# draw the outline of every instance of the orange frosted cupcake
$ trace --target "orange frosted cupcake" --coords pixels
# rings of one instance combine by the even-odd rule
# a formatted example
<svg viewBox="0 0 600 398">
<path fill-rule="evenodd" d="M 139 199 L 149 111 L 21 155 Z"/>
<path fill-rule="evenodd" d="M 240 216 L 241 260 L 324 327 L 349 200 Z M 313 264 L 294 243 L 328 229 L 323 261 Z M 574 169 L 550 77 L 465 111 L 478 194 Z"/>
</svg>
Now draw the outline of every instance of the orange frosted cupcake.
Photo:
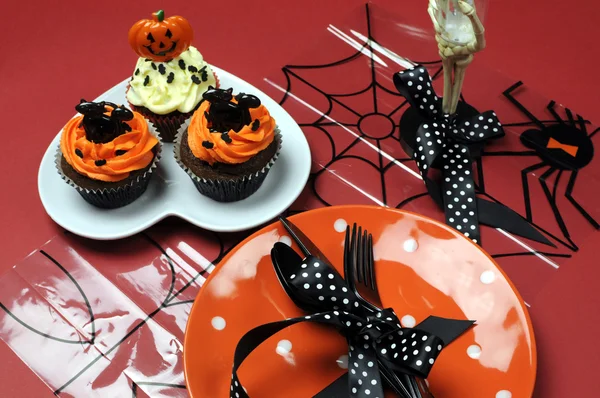
<svg viewBox="0 0 600 398">
<path fill-rule="evenodd" d="M 103 208 L 115 208 L 127 205 L 143 194 L 147 187 L 160 155 L 160 142 L 149 130 L 147 122 L 142 115 L 108 102 L 87 102 L 83 100 L 75 108 L 81 114 L 71 119 L 63 129 L 59 148 L 57 153 L 56 164 L 59 173 L 65 181 L 75 188 L 84 199 L 91 204 Z"/>
<path fill-rule="evenodd" d="M 177 162 L 189 175 L 200 193 L 217 201 L 226 202 L 237 201 L 248 197 L 259 189 L 279 154 L 282 142 L 281 135 L 273 118 L 257 97 L 241 93 L 233 97 L 232 89 L 224 90 L 211 88 L 203 96 L 204 100 L 192 117 L 188 129 L 177 136 L 174 149 Z"/>
</svg>

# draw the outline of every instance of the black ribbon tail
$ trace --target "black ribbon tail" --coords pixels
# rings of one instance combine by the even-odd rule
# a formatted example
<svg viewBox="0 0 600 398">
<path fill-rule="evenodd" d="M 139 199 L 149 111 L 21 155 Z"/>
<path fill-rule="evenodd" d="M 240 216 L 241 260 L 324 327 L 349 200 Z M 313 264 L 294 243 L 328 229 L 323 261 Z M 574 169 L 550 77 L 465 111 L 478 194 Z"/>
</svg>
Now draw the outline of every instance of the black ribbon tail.
<svg viewBox="0 0 600 398">
<path fill-rule="evenodd" d="M 464 320 L 450 319 L 434 316 L 430 316 L 414 327 L 417 329 L 430 333 L 435 332 L 436 336 L 442 340 L 445 346 L 447 346 L 473 326 L 476 321 L 470 320 Z"/>
<path fill-rule="evenodd" d="M 346 372 L 330 384 L 324 389 L 317 394 L 312 397 L 314 398 L 347 398 L 349 395 L 349 388 L 348 373 Z"/>
<path fill-rule="evenodd" d="M 510 233 L 550 246 L 557 247 L 551 242 L 525 219 L 513 210 L 504 205 L 479 198 L 477 198 L 477 203 L 479 219 L 480 223 L 495 228 L 500 228 Z"/>
</svg>

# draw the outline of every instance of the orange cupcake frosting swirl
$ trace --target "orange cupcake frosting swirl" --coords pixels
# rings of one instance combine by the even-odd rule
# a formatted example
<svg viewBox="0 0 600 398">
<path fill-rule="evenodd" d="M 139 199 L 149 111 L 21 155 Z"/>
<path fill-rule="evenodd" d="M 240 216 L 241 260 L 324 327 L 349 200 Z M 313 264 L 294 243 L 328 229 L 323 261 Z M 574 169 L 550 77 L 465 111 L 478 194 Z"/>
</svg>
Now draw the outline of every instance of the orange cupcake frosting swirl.
<svg viewBox="0 0 600 398">
<path fill-rule="evenodd" d="M 188 130 L 188 144 L 194 156 L 212 165 L 216 162 L 232 164 L 244 163 L 257 154 L 268 147 L 274 140 L 276 123 L 268 111 L 263 105 L 249 110 L 252 121 L 259 120 L 259 127 L 254 131 L 250 125 L 246 125 L 238 133 L 231 129 L 228 133 L 231 143 L 224 141 L 221 137 L 221 132 L 215 133 L 210 133 L 210 124 L 204 114 L 210 109 L 210 102 L 204 101 L 199 108 L 193 115 Z M 212 148 L 208 148 L 202 145 L 206 141 L 212 143 Z"/>
<path fill-rule="evenodd" d="M 95 143 L 88 140 L 82 124 L 83 116 L 79 115 L 71 119 L 64 128 L 61 136 L 60 147 L 63 155 L 67 162 L 79 173 L 92 179 L 109 182 L 116 182 L 127 178 L 132 171 L 143 169 L 153 161 L 155 154 L 151 151 L 158 143 L 158 139 L 149 132 L 147 123 L 141 114 L 133 112 L 134 118 L 126 123 L 131 127 L 131 131 L 121 135 L 106 143 Z M 108 115 L 113 110 L 108 106 Z"/>
</svg>

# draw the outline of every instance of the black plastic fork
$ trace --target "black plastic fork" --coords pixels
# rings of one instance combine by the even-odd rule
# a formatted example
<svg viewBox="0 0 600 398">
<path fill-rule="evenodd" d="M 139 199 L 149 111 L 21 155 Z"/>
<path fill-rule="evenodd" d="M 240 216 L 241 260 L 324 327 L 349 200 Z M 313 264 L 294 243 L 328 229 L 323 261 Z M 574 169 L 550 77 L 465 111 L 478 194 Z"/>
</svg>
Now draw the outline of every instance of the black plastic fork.
<svg viewBox="0 0 600 398">
<path fill-rule="evenodd" d="M 354 293 L 363 306 L 373 312 L 379 312 L 380 309 L 362 297 L 356 286 L 355 282 L 357 279 L 355 272 L 359 263 L 359 249 L 362 246 L 357 238 L 355 223 L 352 230 L 352 238 L 350 235 L 350 227 L 348 226 L 346 230 L 344 250 L 344 277 L 349 287 Z M 387 383 L 400 397 L 407 398 L 415 398 L 415 395 L 410 393 L 404 384 L 394 372 L 390 371 L 378 360 L 383 378 Z"/>
<path fill-rule="evenodd" d="M 344 262 L 346 275 L 351 275 L 352 279 L 348 277 L 348 284 L 365 306 L 372 309 L 375 313 L 381 311 L 381 309 L 369 302 L 361 296 L 356 287 L 354 281 L 362 284 L 377 294 L 374 262 L 373 243 L 372 235 L 355 223 L 352 228 L 351 237 L 349 237 L 350 233 L 350 226 L 347 227 L 345 244 L 350 246 L 349 247 L 355 260 L 353 264 L 355 268 L 346 266 L 346 261 Z M 395 380 L 399 381 L 406 391 L 403 391 L 408 398 L 434 398 L 425 383 L 419 383 L 415 377 L 411 375 L 401 375 L 402 380 L 399 379 L 397 374 L 393 373 Z"/>
</svg>

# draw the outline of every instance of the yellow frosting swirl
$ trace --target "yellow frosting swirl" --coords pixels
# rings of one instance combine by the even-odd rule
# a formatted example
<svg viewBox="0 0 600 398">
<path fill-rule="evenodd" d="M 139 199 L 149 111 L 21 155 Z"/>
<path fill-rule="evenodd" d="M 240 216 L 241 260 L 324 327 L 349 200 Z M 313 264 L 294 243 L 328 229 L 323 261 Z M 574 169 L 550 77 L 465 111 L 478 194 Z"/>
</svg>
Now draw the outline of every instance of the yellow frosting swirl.
<svg viewBox="0 0 600 398">
<path fill-rule="evenodd" d="M 179 56 L 167 62 L 156 62 L 139 57 L 127 94 L 127 99 L 132 105 L 145 107 L 154 113 L 162 115 L 177 111 L 184 113 L 191 112 L 202 99 L 202 94 L 211 86 L 216 87 L 216 80 L 210 65 L 205 62 L 200 52 L 195 47 L 190 47 Z"/>
<path fill-rule="evenodd" d="M 131 171 L 139 170 L 148 166 L 153 160 L 155 155 L 152 150 L 158 143 L 158 139 L 149 132 L 147 123 L 141 114 L 133 112 L 134 118 L 126 123 L 131 127 L 131 131 L 121 135 L 106 143 L 95 143 L 87 139 L 85 131 L 82 125 L 83 116 L 79 115 L 71 119 L 63 129 L 60 144 L 61 152 L 68 164 L 81 174 L 95 180 L 110 182 L 116 182 L 127 178 Z"/>
<path fill-rule="evenodd" d="M 259 122 L 258 128 L 254 131 L 251 125 L 246 125 L 238 132 L 231 130 L 227 133 L 231 142 L 223 140 L 221 132 L 210 133 L 210 125 L 204 113 L 209 111 L 210 103 L 206 100 L 192 116 L 188 131 L 188 144 L 194 156 L 212 165 L 216 162 L 232 164 L 237 164 L 245 162 L 269 146 L 274 139 L 276 122 L 265 107 L 261 104 L 258 108 L 250 109 L 250 113 L 253 123 Z"/>
</svg>

